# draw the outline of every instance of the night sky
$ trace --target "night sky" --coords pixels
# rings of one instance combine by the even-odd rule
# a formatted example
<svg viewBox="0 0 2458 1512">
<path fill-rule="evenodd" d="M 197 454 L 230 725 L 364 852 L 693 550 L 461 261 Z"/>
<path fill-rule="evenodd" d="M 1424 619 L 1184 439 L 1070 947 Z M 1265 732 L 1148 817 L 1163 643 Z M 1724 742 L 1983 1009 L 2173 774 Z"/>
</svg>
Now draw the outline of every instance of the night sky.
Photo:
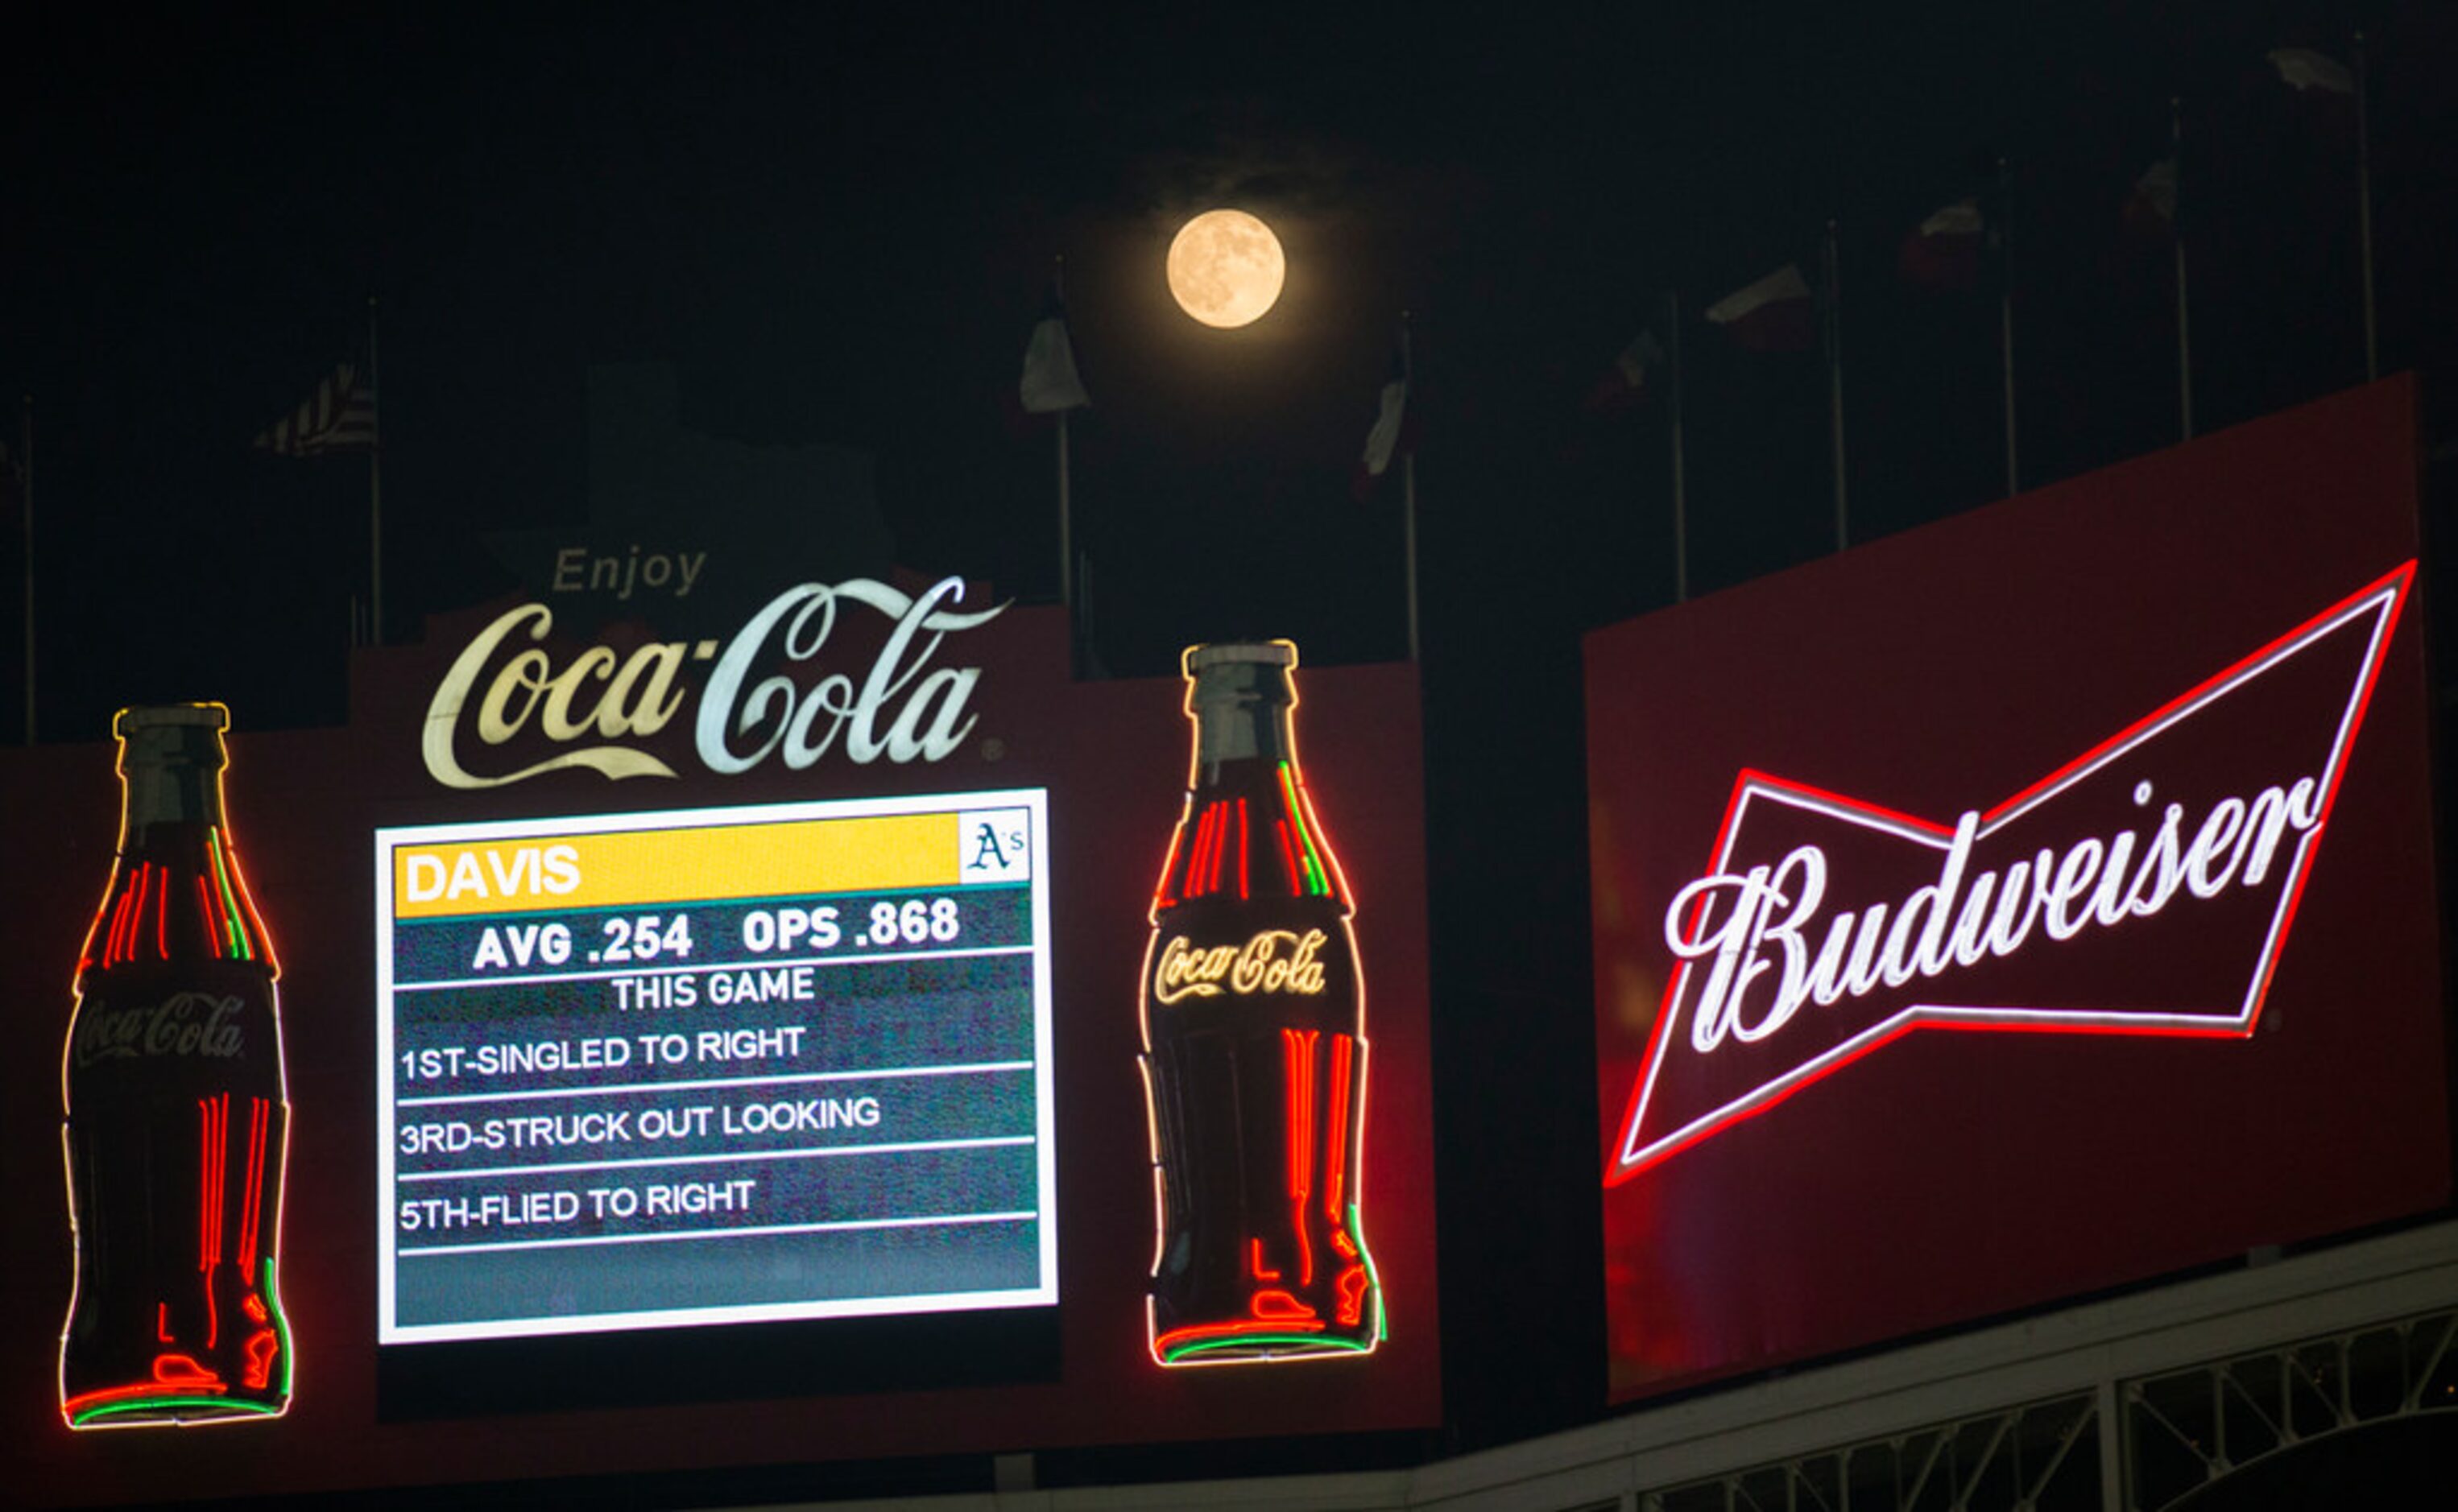
<svg viewBox="0 0 2458 1512">
<path fill-rule="evenodd" d="M 2363 380 L 2353 107 L 2285 87 L 2263 54 L 2300 45 L 2349 61 L 2351 31 L 2367 31 L 2381 369 L 2424 371 L 2428 439 L 2448 447 L 2457 315 L 2457 12 L 2444 3 L 1635 6 L 1324 14 L 794 7 L 49 8 L 15 22 L 0 73 L 0 393 L 33 399 L 40 735 L 95 741 L 126 702 L 219 697 L 245 730 L 339 721 L 350 611 L 367 564 L 365 458 L 271 459 L 248 445 L 365 341 L 367 299 L 380 300 L 386 638 L 516 590 L 489 535 L 586 529 L 589 366 L 671 363 L 685 426 L 755 446 L 841 446 L 869 457 L 894 565 L 1047 601 L 1058 580 L 1051 434 L 1013 413 L 1019 360 L 1059 256 L 1091 409 L 1073 420 L 1074 528 L 1093 572 L 1093 652 L 1115 675 L 1165 674 L 1184 643 L 1231 635 L 1291 635 L 1314 663 L 1406 655 L 1398 480 L 1360 504 L 1350 484 L 1404 309 L 1415 321 L 1438 1107 L 1455 1108 L 1481 1078 L 1555 1090 L 1571 1117 L 1445 1129 L 1444 1257 L 1456 1442 L 1465 1448 L 1578 1420 L 1601 1402 L 1587 940 L 1577 634 L 1673 601 L 1667 403 L 1594 414 L 1587 396 L 1670 293 L 1682 301 L 1693 592 L 1732 586 L 1832 549 L 1826 367 L 1818 354 L 1743 354 L 1697 312 L 1789 261 L 1816 280 L 1825 222 L 1837 222 L 1852 531 L 1866 539 L 1988 502 L 2004 491 L 1996 259 L 1968 291 L 1918 289 L 1897 273 L 1902 240 L 1932 210 L 1995 189 L 2008 159 L 2023 483 L 2050 482 L 2175 442 L 2178 427 L 2171 243 L 2126 204 L 2183 101 L 2179 220 L 2189 252 L 2198 429 L 2216 429 Z M 1163 248 L 1189 213 L 1246 207 L 1279 229 L 1293 267 L 1281 303 L 1254 327 L 1223 334 L 1179 316 L 1159 281 Z M 0 543 L 0 737 L 20 731 L 23 563 L 15 514 Z M 1505 1238 L 1476 1207 L 1498 1172 L 1563 1171 L 1510 1190 L 1526 1215 Z M 1535 1246 L 1567 1293 L 1485 1309 Z M 777 557 L 848 536 L 844 522 L 786 520 Z M 793 570 L 823 581 L 889 565 L 809 559 Z M 1531 1363 L 1507 1378 L 1466 1368 L 1509 1347 Z M 678 538 L 712 502 L 670 500 Z"/>
</svg>

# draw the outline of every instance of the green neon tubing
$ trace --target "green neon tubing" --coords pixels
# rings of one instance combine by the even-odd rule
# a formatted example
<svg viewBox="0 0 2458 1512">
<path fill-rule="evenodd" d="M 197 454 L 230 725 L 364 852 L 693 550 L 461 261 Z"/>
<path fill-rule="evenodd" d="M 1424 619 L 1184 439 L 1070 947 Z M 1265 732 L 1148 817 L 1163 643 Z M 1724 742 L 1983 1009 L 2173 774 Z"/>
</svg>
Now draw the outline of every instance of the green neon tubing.
<svg viewBox="0 0 2458 1512">
<path fill-rule="evenodd" d="M 222 1414 L 271 1416 L 281 1410 L 273 1405 L 209 1396 L 168 1397 L 136 1398 L 98 1405 L 78 1414 L 74 1420 L 81 1425 L 108 1417 L 138 1412 L 153 1412 L 167 1408 L 209 1408 Z"/>
<path fill-rule="evenodd" d="M 1377 1313 L 1376 1336 L 1377 1342 L 1387 1339 L 1387 1321 L 1379 1272 L 1362 1232 L 1362 1218 L 1358 1205 L 1352 1201 L 1347 1208 L 1349 1232 L 1358 1246 L 1360 1255 L 1365 1267 L 1369 1282 L 1373 1287 Z"/>
<path fill-rule="evenodd" d="M 268 1255 L 261 1262 L 262 1291 L 280 1344 L 281 1379 L 280 1392 L 285 1402 L 291 1395 L 292 1370 L 291 1337 L 284 1311 L 281 1303 L 275 1282 L 274 1260 Z"/>
<path fill-rule="evenodd" d="M 220 855 L 220 839 L 219 831 L 209 832 L 207 844 L 227 922 L 229 936 L 236 949 L 234 959 L 254 960 L 253 942 L 238 907 Z"/>
<path fill-rule="evenodd" d="M 1281 1345 L 1302 1346 L 1307 1353 L 1362 1352 L 1369 1346 L 1361 1342 L 1308 1334 L 1272 1335 L 1260 1334 L 1191 1342 L 1169 1351 L 1168 1359 L 1174 1361 L 1195 1355 L 1229 1349 L 1248 1349 L 1258 1345 Z"/>
</svg>

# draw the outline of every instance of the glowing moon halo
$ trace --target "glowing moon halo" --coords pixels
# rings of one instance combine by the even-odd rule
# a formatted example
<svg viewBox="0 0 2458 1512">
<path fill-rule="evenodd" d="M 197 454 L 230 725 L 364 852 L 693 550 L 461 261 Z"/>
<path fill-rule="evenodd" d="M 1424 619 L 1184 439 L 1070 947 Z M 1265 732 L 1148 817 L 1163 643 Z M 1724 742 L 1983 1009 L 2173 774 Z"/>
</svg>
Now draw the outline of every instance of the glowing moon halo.
<svg viewBox="0 0 2458 1512">
<path fill-rule="evenodd" d="M 1284 284 L 1286 265 L 1281 243 L 1268 226 L 1255 216 L 1234 209 L 1213 209 L 1192 218 L 1175 236 L 1166 258 L 1166 276 L 1174 299 L 1190 317 L 1212 327 L 1232 328 L 1249 324 L 1273 307 Z"/>
</svg>

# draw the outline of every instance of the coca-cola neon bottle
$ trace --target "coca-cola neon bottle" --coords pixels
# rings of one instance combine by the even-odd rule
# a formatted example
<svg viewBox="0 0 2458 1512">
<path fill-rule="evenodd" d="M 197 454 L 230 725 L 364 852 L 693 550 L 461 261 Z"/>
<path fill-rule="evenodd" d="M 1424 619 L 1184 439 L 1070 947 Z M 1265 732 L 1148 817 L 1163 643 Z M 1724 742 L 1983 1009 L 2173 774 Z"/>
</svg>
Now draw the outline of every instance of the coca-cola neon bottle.
<svg viewBox="0 0 2458 1512">
<path fill-rule="evenodd" d="M 1385 1334 L 1382 1289 L 1362 1231 L 1360 1179 L 1367 1053 L 1350 891 L 1307 794 L 1293 733 L 1295 646 L 1275 641 L 1195 646 L 1181 658 L 1195 739 L 1187 797 L 1156 889 L 1141 985 L 1142 1066 L 1151 1118 L 1157 1232 L 1148 1309 L 1150 1352 L 1163 1365 L 1248 1362 L 1371 1352 Z"/>
<path fill-rule="evenodd" d="M 73 1290 L 60 1352 L 61 1405 L 68 1423 L 80 1428 L 240 1419 L 281 1415 L 291 1397 L 290 1340 L 275 1270 L 288 1117 L 271 943 L 246 888 L 223 817 L 226 709 L 216 703 L 125 709 L 115 719 L 123 805 L 115 865 L 77 963 L 75 1005 L 64 1058 L 65 1144 L 75 1255 Z"/>
</svg>

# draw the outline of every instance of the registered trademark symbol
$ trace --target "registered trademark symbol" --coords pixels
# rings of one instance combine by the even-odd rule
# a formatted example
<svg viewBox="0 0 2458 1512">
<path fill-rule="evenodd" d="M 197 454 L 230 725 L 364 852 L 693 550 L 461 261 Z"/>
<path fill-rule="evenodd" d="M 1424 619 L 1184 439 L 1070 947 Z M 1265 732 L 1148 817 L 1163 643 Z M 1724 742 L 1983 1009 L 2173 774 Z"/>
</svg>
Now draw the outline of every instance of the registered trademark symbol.
<svg viewBox="0 0 2458 1512">
<path fill-rule="evenodd" d="M 1003 739 L 994 736 L 985 738 L 979 749 L 982 760 L 993 762 L 1001 760 L 1006 754 L 1006 747 Z"/>
</svg>

